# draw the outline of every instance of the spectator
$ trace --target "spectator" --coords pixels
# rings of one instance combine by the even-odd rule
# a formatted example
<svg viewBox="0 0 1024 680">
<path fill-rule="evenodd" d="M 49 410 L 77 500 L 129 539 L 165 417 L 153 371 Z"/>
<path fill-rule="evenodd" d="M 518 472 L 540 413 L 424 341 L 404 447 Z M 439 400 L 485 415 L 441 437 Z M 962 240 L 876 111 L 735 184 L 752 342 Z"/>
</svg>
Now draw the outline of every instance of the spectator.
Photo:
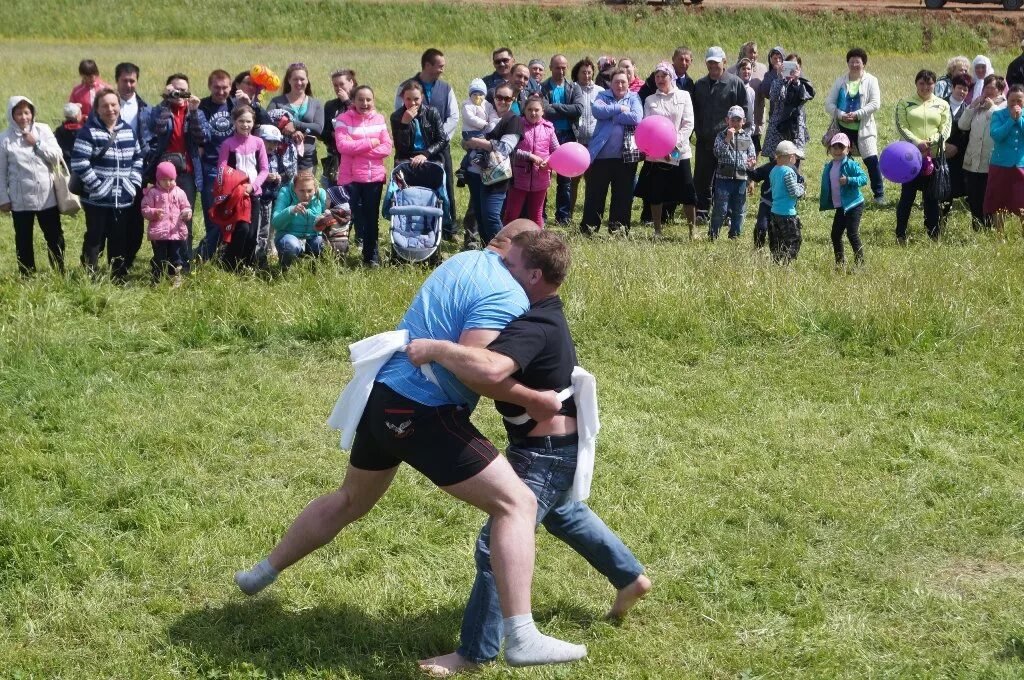
<svg viewBox="0 0 1024 680">
<path fill-rule="evenodd" d="M 829 148 L 832 160 L 826 161 L 821 175 L 819 207 L 821 211 L 835 211 L 831 232 L 831 237 L 837 269 L 845 269 L 845 257 L 842 237 L 845 231 L 855 255 L 855 265 L 864 264 L 864 250 L 860 239 L 859 228 L 863 210 L 864 200 L 860 190 L 867 182 L 867 178 L 857 162 L 849 157 L 850 139 L 845 133 L 837 133 L 831 138 Z"/>
<path fill-rule="evenodd" d="M 252 134 L 255 126 L 255 113 L 251 106 L 239 104 L 231 112 L 235 133 L 220 144 L 218 155 L 218 168 L 231 167 L 245 174 L 247 178 L 245 192 L 248 196 L 249 209 L 240 213 L 238 218 L 234 219 L 229 227 L 231 235 L 224 250 L 222 261 L 228 269 L 233 270 L 244 264 L 253 264 L 260 225 L 260 210 L 251 203 L 261 196 L 262 188 L 269 172 L 265 143 L 257 136 Z"/>
<path fill-rule="evenodd" d="M 192 215 L 197 191 L 202 190 L 202 171 L 201 148 L 205 143 L 208 130 L 205 114 L 199 109 L 200 99 L 191 93 L 188 78 L 183 74 L 177 73 L 167 77 L 161 103 L 153 108 L 149 116 L 150 127 L 147 134 L 151 141 L 143 172 L 144 183 L 154 182 L 156 165 L 165 161 L 174 164 L 177 174 L 177 186 L 186 194 L 191 211 L 186 221 L 188 232 L 185 249 L 185 273 L 187 273 L 192 254 Z M 141 244 L 141 233 L 131 235 Z M 128 251 L 131 259 L 137 251 L 137 246 L 135 251 Z M 141 228 L 141 221 L 132 227 Z M 134 239 L 129 245 L 135 247 Z"/>
<path fill-rule="evenodd" d="M 671 61 L 673 66 L 676 78 L 675 82 L 677 89 L 683 90 L 689 93 L 692 100 L 695 84 L 693 78 L 689 76 L 688 71 L 692 63 L 692 52 L 689 47 L 681 46 L 674 50 Z M 655 81 L 656 71 L 652 72 L 637 93 L 642 102 L 658 89 Z"/>
<path fill-rule="evenodd" d="M 337 96 L 324 104 L 324 117 L 325 123 L 321 137 L 326 149 L 322 162 L 322 174 L 321 183 L 327 189 L 337 184 L 338 163 L 339 159 L 334 137 L 334 128 L 337 118 L 351 107 L 352 92 L 357 85 L 356 72 L 351 69 L 342 69 L 334 70 L 331 75 L 332 88 Z"/>
<path fill-rule="evenodd" d="M 521 116 L 526 99 L 529 94 L 527 87 L 529 82 L 529 70 L 526 64 L 517 64 L 512 67 L 509 78 L 506 84 L 510 86 L 514 93 L 514 99 L 511 106 L 511 110 L 514 115 Z M 488 92 L 486 99 L 494 105 L 494 88 Z"/>
<path fill-rule="evenodd" d="M 1016 84 L 1009 89 L 1006 107 L 992 114 L 990 134 L 995 143 L 990 165 L 983 212 L 990 216 L 998 232 L 1003 235 L 1005 213 L 1014 214 L 1024 221 L 1024 114 L 1024 85 Z"/>
<path fill-rule="evenodd" d="M 527 98 L 523 116 L 521 137 L 512 158 L 513 181 L 506 198 L 504 209 L 504 222 L 509 223 L 518 218 L 525 208 L 526 218 L 544 228 L 543 210 L 551 175 L 547 164 L 549 156 L 557 149 L 559 144 L 553 124 L 544 118 L 544 101 L 537 92 Z"/>
<path fill-rule="evenodd" d="M 140 145 L 131 127 L 119 119 L 120 98 L 114 90 L 106 88 L 97 93 L 93 105 L 95 109 L 77 138 L 72 155 L 71 169 L 81 178 L 84 189 L 81 199 L 85 213 L 86 231 L 83 244 L 82 263 L 91 274 L 95 275 L 99 256 L 105 247 L 111 270 L 111 277 L 118 284 L 124 283 L 127 276 L 128 231 L 134 219 L 133 208 L 136 194 L 141 190 L 143 159 Z"/>
<path fill-rule="evenodd" d="M 977 55 L 972 63 L 971 87 L 965 99 L 966 104 L 970 104 L 975 97 L 980 97 L 984 86 L 984 81 L 986 77 L 995 73 L 991 60 L 987 56 L 981 55 Z"/>
<path fill-rule="evenodd" d="M 63 106 L 63 113 L 64 119 L 62 123 L 54 132 L 57 142 L 61 149 L 65 163 L 70 168 L 71 156 L 75 140 L 84 123 L 84 118 L 81 113 L 81 107 L 78 103 L 68 102 Z"/>
<path fill-rule="evenodd" d="M 752 132 L 755 128 L 753 123 L 754 117 L 754 109 L 756 98 L 756 90 L 751 84 L 751 79 L 753 71 L 753 64 L 749 59 L 743 58 L 733 67 L 729 69 L 735 68 L 735 74 L 743 82 L 747 95 L 747 105 L 745 109 L 745 119 L 749 124 L 748 126 L 751 131 L 751 137 L 756 153 L 760 153 L 760 137 Z"/>
<path fill-rule="evenodd" d="M 539 59 L 532 59 L 528 62 L 528 66 L 530 73 L 530 78 L 526 87 L 528 95 L 540 91 L 540 86 L 544 79 L 545 67 L 543 62 Z"/>
<path fill-rule="evenodd" d="M 1009 64 L 1006 71 L 1006 83 L 1008 87 L 1018 84 L 1024 85 L 1024 39 L 1021 39 L 1020 46 L 1022 53 Z"/>
<path fill-rule="evenodd" d="M 759 98 L 758 93 L 769 68 L 763 63 L 758 61 L 759 52 L 757 42 L 750 41 L 743 44 L 739 51 L 739 56 L 736 64 L 726 71 L 741 78 L 747 86 L 753 90 L 755 96 L 750 99 L 748 110 L 752 115 L 747 117 L 756 148 L 759 154 L 764 114 L 764 98 Z M 741 72 L 743 59 L 749 63 L 750 75 L 745 77 Z"/>
<path fill-rule="evenodd" d="M 689 140 L 694 126 L 694 113 L 689 93 L 676 87 L 676 78 L 672 63 L 660 62 L 655 70 L 655 80 L 658 90 L 647 98 L 643 105 L 644 117 L 663 116 L 671 120 L 676 131 L 676 145 L 670 154 L 661 158 L 646 158 L 635 189 L 635 194 L 643 198 L 649 204 L 656 237 L 662 235 L 664 204 L 683 204 L 686 209 L 691 239 L 695 238 L 695 196 L 690 167 L 691 154 Z"/>
<path fill-rule="evenodd" d="M 540 93 L 544 101 L 544 117 L 553 124 L 559 145 L 578 141 L 574 129 L 589 106 L 579 85 L 567 78 L 568 64 L 567 58 L 561 54 L 555 54 L 550 61 L 551 77 L 542 83 Z M 572 196 L 572 179 L 557 174 L 556 181 L 555 222 L 564 226 L 570 222 L 573 213 Z"/>
<path fill-rule="evenodd" d="M 280 257 L 282 269 L 286 271 L 297 258 L 304 255 L 319 256 L 324 246 L 324 239 L 317 223 L 327 209 L 327 195 L 325 190 L 319 186 L 311 171 L 300 171 L 291 183 L 282 188 L 274 204 L 273 225 L 276 233 L 275 244 Z"/>
<path fill-rule="evenodd" d="M 522 134 L 521 118 L 512 112 L 512 104 L 516 97 L 513 85 L 506 83 L 498 86 L 493 93 L 493 105 L 501 121 L 485 137 L 462 140 L 464 150 L 480 150 L 489 155 L 484 169 L 470 164 L 465 177 L 470 191 L 470 204 L 474 211 L 481 241 L 488 244 L 502 227 L 502 210 L 509 183 L 507 179 L 487 184 L 483 183 L 482 172 L 509 159 L 518 144 Z"/>
<path fill-rule="evenodd" d="M 604 55 L 599 58 L 597 63 L 598 71 L 596 78 L 596 83 L 606 89 L 610 89 L 610 81 L 612 72 L 617 68 L 617 60 L 614 56 Z"/>
<path fill-rule="evenodd" d="M 948 59 L 946 74 L 936 82 L 934 90 L 934 95 L 942 99 L 948 99 L 952 86 L 952 78 L 958 75 L 970 76 L 970 72 L 971 62 L 966 56 L 960 55 Z"/>
<path fill-rule="evenodd" d="M 770 93 L 771 113 L 765 135 L 762 155 L 768 158 L 774 157 L 775 146 L 782 140 L 793 141 L 797 149 L 798 159 L 804 159 L 806 145 L 810 137 L 807 129 L 805 104 L 814 98 L 815 92 L 811 83 L 802 76 L 802 61 L 798 54 L 789 54 L 784 61 L 781 76 L 774 79 Z"/>
<path fill-rule="evenodd" d="M 61 160 L 61 149 L 49 127 L 36 121 L 36 108 L 27 97 L 13 96 L 8 100 L 7 113 L 8 126 L 0 138 L 0 212 L 12 213 L 15 236 L 15 248 L 19 271 L 24 275 L 34 272 L 33 222 L 37 221 L 46 241 L 51 267 L 63 274 L 65 243 L 51 173 Z"/>
<path fill-rule="evenodd" d="M 172 286 L 176 288 L 182 284 L 181 276 L 185 262 L 185 247 L 188 231 L 187 222 L 191 216 L 192 209 L 184 192 L 175 185 L 176 169 L 172 163 L 166 161 L 159 163 L 155 171 L 155 184 L 143 191 L 144 196 L 140 208 L 143 218 L 149 222 L 148 237 L 152 245 L 153 255 L 151 262 L 152 284 L 157 285 L 165 274 L 172 276 Z"/>
<path fill-rule="evenodd" d="M 763 138 L 766 124 L 766 101 L 768 104 L 767 109 L 768 119 L 770 119 L 771 109 L 770 96 L 772 84 L 776 78 L 780 77 L 782 66 L 786 53 L 781 46 L 775 46 L 768 53 L 768 64 L 763 78 L 760 87 L 756 89 L 755 112 L 755 132 Z M 774 163 L 774 157 L 769 161 Z"/>
<path fill-rule="evenodd" d="M 101 80 L 99 68 L 93 59 L 85 59 L 80 62 L 78 69 L 81 80 L 72 90 L 68 101 L 79 104 L 82 110 L 83 117 L 88 118 L 94 102 L 95 94 L 104 89 L 111 87 Z"/>
<path fill-rule="evenodd" d="M 628 234 L 631 217 L 631 207 L 637 162 L 629 158 L 623 159 L 624 143 L 628 128 L 633 129 L 642 120 L 643 110 L 638 95 L 629 91 L 627 73 L 621 69 L 614 69 L 610 79 L 611 89 L 600 92 L 592 106 L 592 112 L 597 121 L 595 131 L 588 146 L 592 163 L 586 173 L 587 181 L 582 220 L 580 226 L 582 234 L 589 235 L 598 230 L 610 187 L 611 197 L 608 218 L 608 233 L 616 233 L 621 226 Z"/>
<path fill-rule="evenodd" d="M 709 229 L 709 240 L 716 240 L 728 211 L 730 218 L 729 239 L 738 239 L 742 231 L 742 225 L 745 215 L 748 177 L 748 171 L 754 169 L 756 162 L 756 155 L 752 138 L 747 128 L 745 118 L 746 112 L 740 106 L 733 106 L 728 112 L 726 121 L 727 127 L 716 136 L 715 151 L 717 162 L 714 190 L 714 202 Z"/>
<path fill-rule="evenodd" d="M 516 64 L 515 59 L 511 49 L 506 47 L 500 47 L 492 52 L 492 61 L 494 68 L 494 72 L 482 78 L 486 87 L 490 91 L 494 90 L 497 86 L 508 81 L 510 77 L 512 67 Z"/>
<path fill-rule="evenodd" d="M 696 138 L 694 180 L 698 213 L 706 218 L 711 207 L 712 185 L 717 162 L 714 152 L 714 143 L 717 136 L 725 127 L 728 110 L 733 106 L 739 106 L 745 110 L 747 106 L 747 92 L 743 83 L 737 76 L 726 73 L 726 57 L 721 47 L 713 46 L 707 50 L 705 61 L 708 73 L 695 84 L 692 96 L 695 118 L 695 130 Z"/>
<path fill-rule="evenodd" d="M 571 74 L 572 80 L 579 86 L 582 97 L 583 111 L 579 119 L 573 127 L 573 131 L 577 142 L 588 147 L 597 123 L 593 115 L 592 106 L 598 95 L 605 89 L 595 84 L 596 65 L 588 56 L 574 64 Z M 578 176 L 571 179 L 571 190 L 569 206 L 570 215 L 575 211 L 578 195 L 578 188 L 583 176 Z"/>
<path fill-rule="evenodd" d="M 256 233 L 255 257 L 256 267 L 266 269 L 268 265 L 268 258 L 277 253 L 274 237 L 273 214 L 275 202 L 283 187 L 288 186 L 297 174 L 297 146 L 291 138 L 285 138 L 277 126 L 269 124 L 256 126 L 254 133 L 263 141 L 267 156 L 268 173 L 261 187 L 258 203 L 251 206 L 253 210 L 259 210 L 258 218 L 253 222 L 259 226 Z"/>
<path fill-rule="evenodd" d="M 848 73 L 837 78 L 827 96 L 825 102 L 825 111 L 835 119 L 839 129 L 845 133 L 850 143 L 849 156 L 860 155 L 863 159 L 869 175 L 871 189 L 876 204 L 884 204 L 884 182 L 880 171 L 877 146 L 877 126 L 875 115 L 881 106 L 881 97 L 878 79 L 866 71 L 869 55 L 861 48 L 851 48 L 846 55 Z"/>
<path fill-rule="evenodd" d="M 944 149 L 950 174 L 951 193 L 948 200 L 943 202 L 940 206 L 940 220 L 946 220 L 953 207 L 953 199 L 966 197 L 966 187 L 963 169 L 964 156 L 963 152 L 967 142 L 967 134 L 961 131 L 958 124 L 964 112 L 968 108 L 967 99 L 970 93 L 971 81 L 965 76 L 956 76 L 953 80 L 953 86 L 950 96 L 947 101 L 950 107 L 951 131 L 949 138 L 944 142 Z"/>
<path fill-rule="evenodd" d="M 344 186 L 349 197 L 352 219 L 356 226 L 357 234 L 362 242 L 362 260 L 364 265 L 372 267 L 379 266 L 378 240 L 379 236 L 380 203 L 386 175 L 384 161 L 392 152 L 392 140 L 387 130 L 386 119 L 376 110 L 374 92 L 370 87 L 361 84 L 353 92 L 353 104 L 338 120 L 335 127 L 335 140 L 340 158 L 338 184 Z M 422 96 L 417 83 L 408 83 L 408 91 L 416 91 Z M 434 118 L 435 125 L 440 119 Z"/>
<path fill-rule="evenodd" d="M 401 85 L 395 98 L 395 111 L 403 109 L 402 92 L 407 82 L 416 82 L 421 86 L 423 103 L 433 109 L 439 114 L 442 125 L 440 129 L 445 142 L 439 149 L 437 157 L 429 159 L 442 163 L 446 174 L 446 188 L 450 200 L 454 199 L 455 183 L 453 164 L 450 151 L 450 142 L 459 123 L 459 107 L 456 95 L 451 85 L 442 79 L 446 66 L 446 60 L 444 55 L 439 49 L 429 48 L 421 56 L 421 70 L 412 78 Z M 451 213 L 445 215 L 442 225 L 443 238 L 452 241 L 455 237 L 455 229 Z"/>
<path fill-rule="evenodd" d="M 298 170 L 313 170 L 317 164 L 316 145 L 314 140 L 322 134 L 324 127 L 324 110 L 322 102 L 313 96 L 311 84 L 308 79 L 308 72 L 305 63 L 298 62 L 288 65 L 284 78 L 283 94 L 273 98 L 268 106 L 268 111 L 279 109 L 286 111 L 290 123 L 294 126 L 293 139 L 304 146 L 299 159 Z"/>
<path fill-rule="evenodd" d="M 802 242 L 802 225 L 798 216 L 797 202 L 805 193 L 805 183 L 795 168 L 798 158 L 797 149 L 794 143 L 784 139 L 775 148 L 775 166 L 770 173 L 770 181 L 772 188 L 772 205 L 768 231 L 769 245 L 773 260 L 779 264 L 785 264 L 797 258 Z"/>
<path fill-rule="evenodd" d="M 418 81 L 410 80 L 405 83 L 399 93 L 403 105 L 391 114 L 390 119 L 395 155 L 395 165 L 408 160 L 415 168 L 427 161 L 443 163 L 449 144 L 448 136 L 445 132 L 442 119 L 437 109 L 424 102 L 424 90 Z"/>
<path fill-rule="evenodd" d="M 140 73 L 139 66 L 129 62 L 121 62 L 115 68 L 116 88 L 120 99 L 121 111 L 120 115 L 122 120 L 131 126 L 140 144 L 144 159 L 148 159 L 151 139 L 152 109 L 136 92 Z M 129 230 L 128 255 L 127 267 L 131 267 L 144 239 L 145 229 L 141 210 L 142 192 L 138 192 L 132 212 L 135 219 Z M 144 185 L 146 175 L 144 166 Z"/>
<path fill-rule="evenodd" d="M 643 87 L 645 81 L 638 78 L 636 68 L 632 59 L 628 58 L 621 58 L 618 63 L 619 67 L 625 70 L 629 79 L 629 91 L 636 93 Z"/>
<path fill-rule="evenodd" d="M 949 103 L 934 94 L 936 76 L 932 71 L 920 70 L 915 77 L 916 95 L 897 103 L 895 114 L 895 121 L 897 129 L 902 138 L 918 147 L 923 155 L 937 155 L 940 141 L 950 138 L 951 122 Z M 921 191 L 926 230 L 930 238 L 938 241 L 940 225 L 939 202 L 926 191 L 932 178 L 923 174 L 902 185 L 896 218 L 896 241 L 901 245 L 907 245 L 907 228 L 916 195 Z"/>
<path fill-rule="evenodd" d="M 236 75 L 231 84 L 230 89 L 232 93 L 230 113 L 238 105 L 247 105 L 253 109 L 255 124 L 259 125 L 273 123 L 272 119 L 260 101 L 263 92 L 263 88 L 253 83 L 251 77 L 251 71 L 243 71 Z M 233 135 L 233 123 L 231 127 Z M 295 131 L 292 129 L 289 134 Z"/>
<path fill-rule="evenodd" d="M 1002 93 L 1005 87 L 1005 80 L 996 74 L 986 78 L 985 86 L 981 97 L 977 98 L 966 108 L 958 123 L 959 130 L 970 133 L 963 156 L 963 167 L 968 203 L 972 217 L 972 225 L 975 230 L 991 226 L 991 220 L 984 214 L 984 203 L 990 162 L 995 142 L 989 133 L 992 116 L 996 111 L 1006 107 L 1006 98 Z"/>
</svg>

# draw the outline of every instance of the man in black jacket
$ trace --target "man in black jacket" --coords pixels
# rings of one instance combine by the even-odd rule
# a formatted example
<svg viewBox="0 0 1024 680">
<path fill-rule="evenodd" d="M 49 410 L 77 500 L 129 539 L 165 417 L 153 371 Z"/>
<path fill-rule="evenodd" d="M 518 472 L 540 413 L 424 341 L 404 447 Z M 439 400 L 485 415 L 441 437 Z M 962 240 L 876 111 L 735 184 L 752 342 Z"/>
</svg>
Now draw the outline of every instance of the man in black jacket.
<svg viewBox="0 0 1024 680">
<path fill-rule="evenodd" d="M 564 55 L 556 54 L 551 58 L 550 65 L 551 77 L 541 84 L 540 92 L 544 102 L 544 117 L 553 123 L 559 144 L 577 141 L 572 127 L 584 113 L 584 100 L 582 92 L 578 84 L 566 78 L 569 63 Z M 565 225 L 571 220 L 571 178 L 558 174 L 556 178 L 556 202 L 555 219 L 558 224 Z"/>
<path fill-rule="evenodd" d="M 1024 39 L 1022 39 L 1020 45 L 1022 50 L 1022 54 L 1012 61 L 1007 68 L 1006 75 L 1006 83 L 1008 87 L 1016 84 L 1020 84 L 1024 85 Z"/>
<path fill-rule="evenodd" d="M 747 110 L 747 91 L 741 79 L 726 72 L 726 57 L 722 47 L 714 46 L 707 50 L 706 61 L 708 75 L 697 81 L 692 94 L 695 122 L 694 128 L 696 137 L 695 152 L 694 183 L 697 196 L 698 213 L 706 220 L 711 206 L 712 186 L 717 163 L 714 151 L 714 142 L 717 134 L 726 127 L 726 117 L 730 107 L 737 106 Z M 748 130 L 751 123 L 747 121 L 746 126 Z"/>
</svg>

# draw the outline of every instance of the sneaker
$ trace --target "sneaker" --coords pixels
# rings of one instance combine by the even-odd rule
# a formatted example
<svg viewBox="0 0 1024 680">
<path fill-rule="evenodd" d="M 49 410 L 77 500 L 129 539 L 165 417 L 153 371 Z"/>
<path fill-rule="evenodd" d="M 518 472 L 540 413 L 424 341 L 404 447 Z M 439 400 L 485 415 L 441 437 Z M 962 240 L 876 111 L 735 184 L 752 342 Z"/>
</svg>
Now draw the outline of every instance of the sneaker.
<svg viewBox="0 0 1024 680">
<path fill-rule="evenodd" d="M 888 205 L 888 202 L 884 196 L 875 196 L 874 201 L 875 205 L 884 206 Z"/>
</svg>

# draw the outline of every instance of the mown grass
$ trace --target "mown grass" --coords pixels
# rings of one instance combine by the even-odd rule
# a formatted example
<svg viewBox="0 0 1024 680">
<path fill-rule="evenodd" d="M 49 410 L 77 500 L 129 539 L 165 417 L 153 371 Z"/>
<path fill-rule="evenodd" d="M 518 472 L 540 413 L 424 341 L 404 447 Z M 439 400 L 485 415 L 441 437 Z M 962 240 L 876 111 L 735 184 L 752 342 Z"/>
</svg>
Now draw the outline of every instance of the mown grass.
<svg viewBox="0 0 1024 680">
<path fill-rule="evenodd" d="M 567 549 L 541 534 L 535 590 L 536 615 L 544 630 L 589 644 L 590 660 L 570 667 L 512 671 L 498 664 L 480 677 L 709 678 L 1021 677 L 1022 673 L 1021 581 L 1024 316 L 1019 226 L 1006 243 L 971 231 L 959 212 L 940 243 L 894 247 L 892 208 L 869 208 L 864 224 L 868 266 L 850 275 L 833 271 L 827 218 L 816 211 L 817 183 L 809 182 L 802 257 L 789 268 L 775 267 L 743 241 L 691 244 L 675 229 L 659 244 L 638 228 L 630 240 L 571 238 L 575 266 L 563 292 L 582 362 L 599 377 L 603 427 L 592 505 L 638 554 L 657 587 L 622 627 L 601 621 L 612 589 Z M 452 649 L 472 572 L 472 542 L 482 518 L 405 470 L 379 508 L 254 601 L 234 593 L 229 574 L 263 556 L 304 503 L 339 482 L 346 460 L 323 421 L 347 376 L 347 343 L 394 326 L 426 271 L 404 267 L 367 271 L 324 261 L 269 280 L 200 268 L 182 289 L 149 288 L 140 263 L 128 288 L 47 274 L 18 280 L 9 236 L 0 247 L 0 677 L 416 678 L 414 659 Z M 415 68 L 420 49 L 373 50 L 303 44 L 179 43 L 64 45 L 13 38 L 0 45 L 10 89 L 33 95 L 44 118 L 55 118 L 81 57 L 95 57 L 105 69 L 127 57 L 143 66 L 143 95 L 155 94 L 164 73 L 307 60 L 319 94 L 335 65 L 353 65 L 384 93 Z M 945 55 L 929 53 L 871 60 L 889 105 L 910 87 L 920 66 L 940 66 Z M 447 45 L 451 78 L 461 93 L 470 77 L 487 71 L 488 53 Z M 805 54 L 808 73 L 823 88 L 841 70 L 837 51 Z M 494 411 L 485 404 L 474 418 L 498 443 L 504 439 Z M 70 254 L 81 246 L 81 220 L 67 221 Z M 516 53 L 544 56 L 551 48 L 523 41 Z M 813 103 L 812 131 L 824 129 L 825 117 Z M 812 179 L 824 158 L 816 148 L 808 162 Z M 662 56 L 651 49 L 636 55 L 646 66 Z M 882 137 L 892 139 L 891 121 L 882 117 Z"/>
</svg>

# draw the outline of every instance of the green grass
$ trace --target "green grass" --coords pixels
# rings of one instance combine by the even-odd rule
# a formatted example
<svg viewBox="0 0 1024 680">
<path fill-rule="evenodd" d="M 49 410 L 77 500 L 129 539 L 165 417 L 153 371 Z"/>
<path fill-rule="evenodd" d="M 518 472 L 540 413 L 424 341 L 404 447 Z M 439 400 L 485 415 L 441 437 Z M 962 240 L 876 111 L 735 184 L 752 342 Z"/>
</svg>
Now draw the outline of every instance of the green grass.
<svg viewBox="0 0 1024 680">
<path fill-rule="evenodd" d="M 621 627 L 602 622 L 612 588 L 565 547 L 540 534 L 534 612 L 545 631 L 588 644 L 591 658 L 571 667 L 512 671 L 499 663 L 481 678 L 1018 678 L 1024 674 L 1022 511 L 1024 276 L 1020 230 L 1015 222 L 1007 243 L 971 231 L 960 211 L 939 246 L 926 242 L 915 210 L 910 249 L 894 247 L 892 207 L 865 212 L 866 267 L 849 276 L 833 272 L 827 216 L 816 212 L 817 183 L 810 181 L 801 258 L 787 269 L 773 266 L 748 242 L 688 243 L 677 226 L 658 244 L 641 228 L 628 240 L 571 238 L 575 263 L 563 293 L 582 361 L 600 380 L 603 426 L 592 505 L 647 565 L 656 590 Z M 9 226 L 0 263 L 0 678 L 417 678 L 414 659 L 452 650 L 472 573 L 472 542 L 482 518 L 405 469 L 379 508 L 252 601 L 234 593 L 229 574 L 263 556 L 307 501 L 339 484 L 347 459 L 323 422 L 348 374 L 347 343 L 394 326 L 426 272 L 417 268 L 362 269 L 322 261 L 268 281 L 201 268 L 181 290 L 148 287 L 142 262 L 127 289 L 89 281 L 73 267 L 70 277 L 16 278 Z M 92 55 L 105 69 L 129 56 L 143 67 L 142 94 L 153 98 L 165 73 L 306 59 L 319 94 L 335 65 L 352 65 L 384 93 L 414 69 L 420 49 L 394 48 L 386 56 L 358 46 L 160 42 L 74 46 L 13 37 L 0 44 L 9 91 L 33 95 L 45 120 L 57 117 L 79 58 Z M 944 53 L 873 58 L 888 109 L 921 66 L 941 67 Z M 470 77 L 487 71 L 487 56 L 468 37 L 449 50 L 450 77 L 461 93 Z M 804 57 L 810 77 L 823 89 L 842 68 L 842 56 L 818 51 Z M 497 442 L 505 441 L 498 418 L 486 403 L 474 418 Z M 517 54 L 546 55 L 553 50 L 540 40 L 516 42 Z M 66 220 L 70 254 L 81 246 L 82 221 Z M 811 127 L 819 136 L 826 119 L 815 101 Z M 815 178 L 824 156 L 815 148 L 807 165 Z M 636 55 L 647 66 L 661 56 L 649 48 Z M 882 117 L 882 138 L 893 139 L 892 123 Z"/>
</svg>

